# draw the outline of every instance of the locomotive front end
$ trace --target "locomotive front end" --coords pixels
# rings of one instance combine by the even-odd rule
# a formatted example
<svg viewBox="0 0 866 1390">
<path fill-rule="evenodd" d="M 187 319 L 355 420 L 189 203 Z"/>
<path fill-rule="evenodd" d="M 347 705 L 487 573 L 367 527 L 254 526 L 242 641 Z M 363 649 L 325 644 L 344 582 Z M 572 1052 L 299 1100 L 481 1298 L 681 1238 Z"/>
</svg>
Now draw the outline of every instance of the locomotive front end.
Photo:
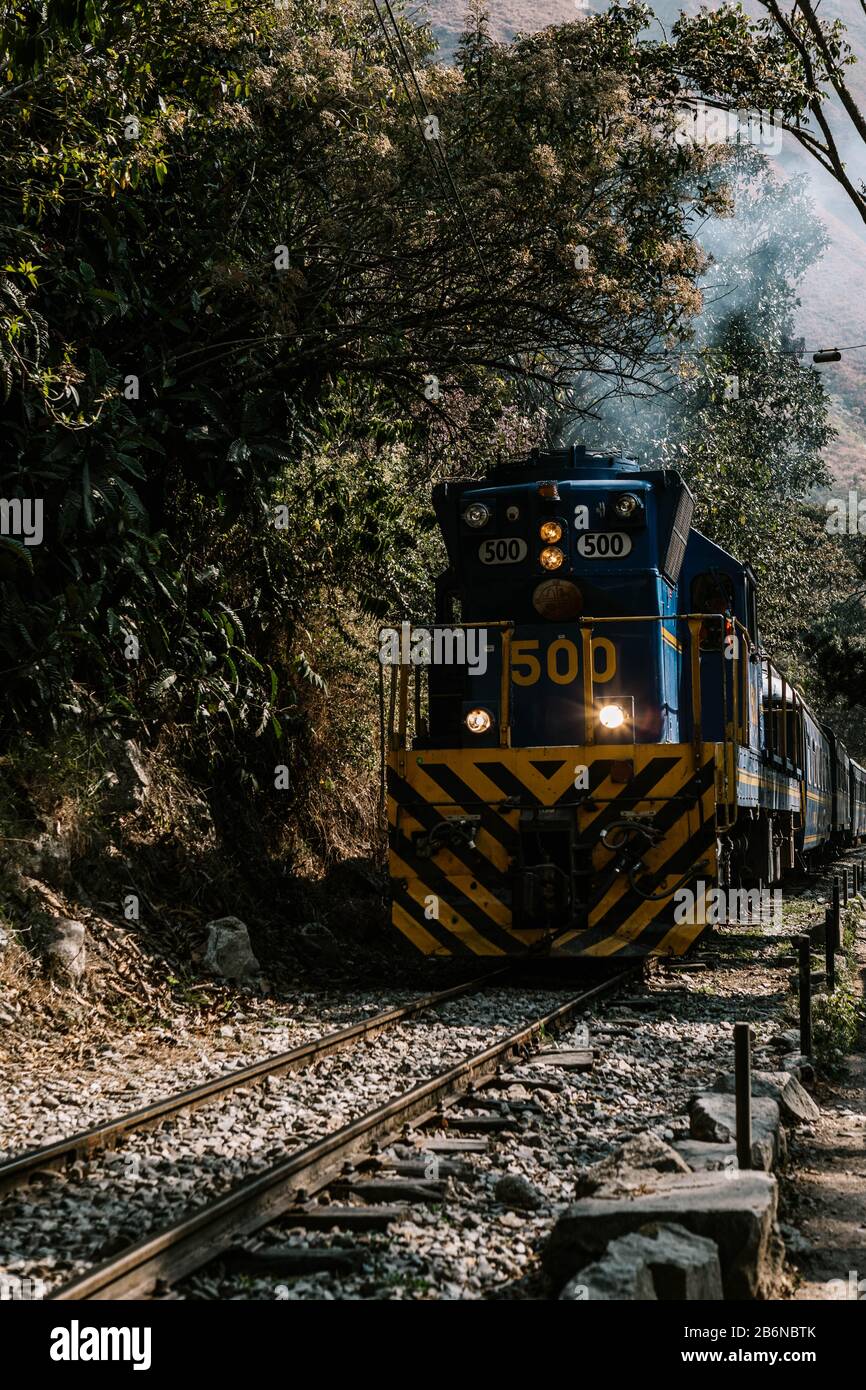
<svg viewBox="0 0 866 1390">
<path fill-rule="evenodd" d="M 715 880 L 717 744 L 704 742 L 692 695 L 689 623 L 678 614 L 678 580 L 689 532 L 692 498 L 675 473 L 641 472 L 629 460 L 593 457 L 575 449 L 499 468 L 486 480 L 439 484 L 433 498 L 450 563 L 437 585 L 436 611 L 429 623 L 406 623 L 392 632 L 390 696 L 387 708 L 390 859 L 393 924 L 425 953 L 521 954 L 528 951 L 597 956 L 683 952 L 703 928 L 703 886 Z"/>
</svg>

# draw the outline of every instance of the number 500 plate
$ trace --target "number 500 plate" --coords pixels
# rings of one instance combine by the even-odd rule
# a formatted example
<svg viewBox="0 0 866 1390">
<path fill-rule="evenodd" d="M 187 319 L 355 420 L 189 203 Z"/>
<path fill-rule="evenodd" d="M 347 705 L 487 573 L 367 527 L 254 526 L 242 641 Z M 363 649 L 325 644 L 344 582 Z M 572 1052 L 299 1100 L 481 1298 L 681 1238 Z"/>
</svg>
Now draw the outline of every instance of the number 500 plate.
<svg viewBox="0 0 866 1390">
<path fill-rule="evenodd" d="M 630 536 L 624 533 L 616 532 L 588 532 L 580 535 L 577 542 L 577 551 L 583 558 L 602 559 L 611 559 L 624 557 L 629 554 L 632 548 L 632 544 Z"/>
</svg>

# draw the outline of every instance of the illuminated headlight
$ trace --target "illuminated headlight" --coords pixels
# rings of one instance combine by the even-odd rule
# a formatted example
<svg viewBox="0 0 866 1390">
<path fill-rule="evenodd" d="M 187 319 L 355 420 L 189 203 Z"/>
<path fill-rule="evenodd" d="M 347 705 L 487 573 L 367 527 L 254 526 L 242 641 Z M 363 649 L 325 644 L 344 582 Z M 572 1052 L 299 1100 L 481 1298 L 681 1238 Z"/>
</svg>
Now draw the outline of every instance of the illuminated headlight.
<svg viewBox="0 0 866 1390">
<path fill-rule="evenodd" d="M 468 730 L 474 734 L 482 734 L 490 730 L 493 722 L 491 714 L 486 710 L 482 708 L 478 708 L 470 711 L 465 717 L 465 723 Z"/>
<path fill-rule="evenodd" d="M 556 521 L 546 521 L 540 527 L 539 535 L 542 540 L 549 545 L 562 540 L 563 529 L 560 523 Z"/>
<path fill-rule="evenodd" d="M 624 493 L 617 497 L 614 504 L 614 511 L 616 515 L 622 518 L 629 518 L 638 510 L 641 504 L 637 496 L 630 493 Z"/>
<path fill-rule="evenodd" d="M 625 725 L 626 717 L 626 711 L 620 704 L 611 703 L 605 705 L 600 709 L 598 717 L 601 726 L 609 730 L 617 730 Z"/>
<path fill-rule="evenodd" d="M 474 528 L 480 528 L 487 524 L 491 514 L 489 508 L 482 503 L 476 502 L 467 507 L 463 514 L 464 521 L 470 526 Z"/>
<path fill-rule="evenodd" d="M 547 546 L 542 551 L 539 558 L 541 566 L 548 570 L 557 570 L 563 565 L 565 558 L 563 551 L 555 546 Z"/>
</svg>

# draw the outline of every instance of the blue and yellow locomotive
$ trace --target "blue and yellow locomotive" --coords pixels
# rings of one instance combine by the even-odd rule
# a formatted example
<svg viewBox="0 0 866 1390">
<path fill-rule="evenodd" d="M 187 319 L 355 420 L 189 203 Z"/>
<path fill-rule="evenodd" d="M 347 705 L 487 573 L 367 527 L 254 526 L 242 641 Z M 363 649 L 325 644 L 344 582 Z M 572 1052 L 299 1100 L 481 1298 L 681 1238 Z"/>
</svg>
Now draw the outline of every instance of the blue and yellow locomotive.
<svg viewBox="0 0 866 1390">
<path fill-rule="evenodd" d="M 427 623 L 402 623 L 379 654 L 391 670 L 386 722 L 392 923 L 426 954 L 682 955 L 705 927 L 708 890 L 739 885 L 770 886 L 797 863 L 827 847 L 859 842 L 866 836 L 866 775 L 760 648 L 755 577 L 750 570 L 692 528 L 693 497 L 677 473 L 574 448 L 499 466 L 485 479 L 439 483 L 432 497 L 450 563 L 437 583 L 435 615 Z M 679 911 L 690 891 L 692 911 Z"/>
</svg>

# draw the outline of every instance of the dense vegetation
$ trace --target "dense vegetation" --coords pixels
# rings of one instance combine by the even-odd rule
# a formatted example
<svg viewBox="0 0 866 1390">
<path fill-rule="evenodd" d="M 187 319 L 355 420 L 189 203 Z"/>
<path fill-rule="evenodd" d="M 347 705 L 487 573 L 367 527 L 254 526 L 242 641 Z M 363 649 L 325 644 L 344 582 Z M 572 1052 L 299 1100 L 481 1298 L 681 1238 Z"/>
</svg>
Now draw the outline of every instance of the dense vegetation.
<svg viewBox="0 0 866 1390">
<path fill-rule="evenodd" d="M 681 354 L 677 402 L 636 445 L 677 462 L 703 492 L 705 527 L 728 544 L 753 522 L 753 559 L 774 596 L 767 627 L 796 657 L 819 631 L 828 672 L 847 638 L 834 615 L 858 574 L 856 561 L 797 502 L 821 478 L 827 419 L 819 380 L 783 350 L 801 261 L 818 248 L 787 233 L 783 254 L 771 255 L 773 210 L 790 197 L 756 164 L 674 139 L 676 67 L 639 42 L 647 11 L 630 5 L 502 47 L 489 42 L 482 5 L 472 4 L 456 67 L 438 65 L 428 32 L 400 19 L 400 35 L 384 32 L 368 0 L 153 0 L 149 3 L 66 2 L 6 6 L 0 51 L 0 369 L 3 496 L 42 499 L 46 528 L 41 546 L 0 536 L 0 723 L 7 747 L 73 726 L 95 739 L 114 731 L 180 750 L 187 766 L 244 795 L 274 836 L 293 809 L 310 853 L 321 860 L 371 818 L 375 795 L 373 619 L 425 611 L 438 552 L 425 497 L 431 478 L 481 470 L 493 458 L 547 439 L 590 436 L 604 401 L 670 389 L 672 351 Z M 756 246 L 729 249 L 729 270 L 762 246 L 751 305 L 700 315 L 710 266 L 698 233 L 736 201 L 751 210 L 745 224 Z M 819 602 L 800 586 L 829 548 L 834 569 Z M 421 101 L 440 123 L 442 140 L 425 140 L 415 117 Z M 737 372 L 744 399 L 728 403 L 718 383 Z M 289 790 L 274 796 L 276 768 L 289 768 Z"/>
</svg>

